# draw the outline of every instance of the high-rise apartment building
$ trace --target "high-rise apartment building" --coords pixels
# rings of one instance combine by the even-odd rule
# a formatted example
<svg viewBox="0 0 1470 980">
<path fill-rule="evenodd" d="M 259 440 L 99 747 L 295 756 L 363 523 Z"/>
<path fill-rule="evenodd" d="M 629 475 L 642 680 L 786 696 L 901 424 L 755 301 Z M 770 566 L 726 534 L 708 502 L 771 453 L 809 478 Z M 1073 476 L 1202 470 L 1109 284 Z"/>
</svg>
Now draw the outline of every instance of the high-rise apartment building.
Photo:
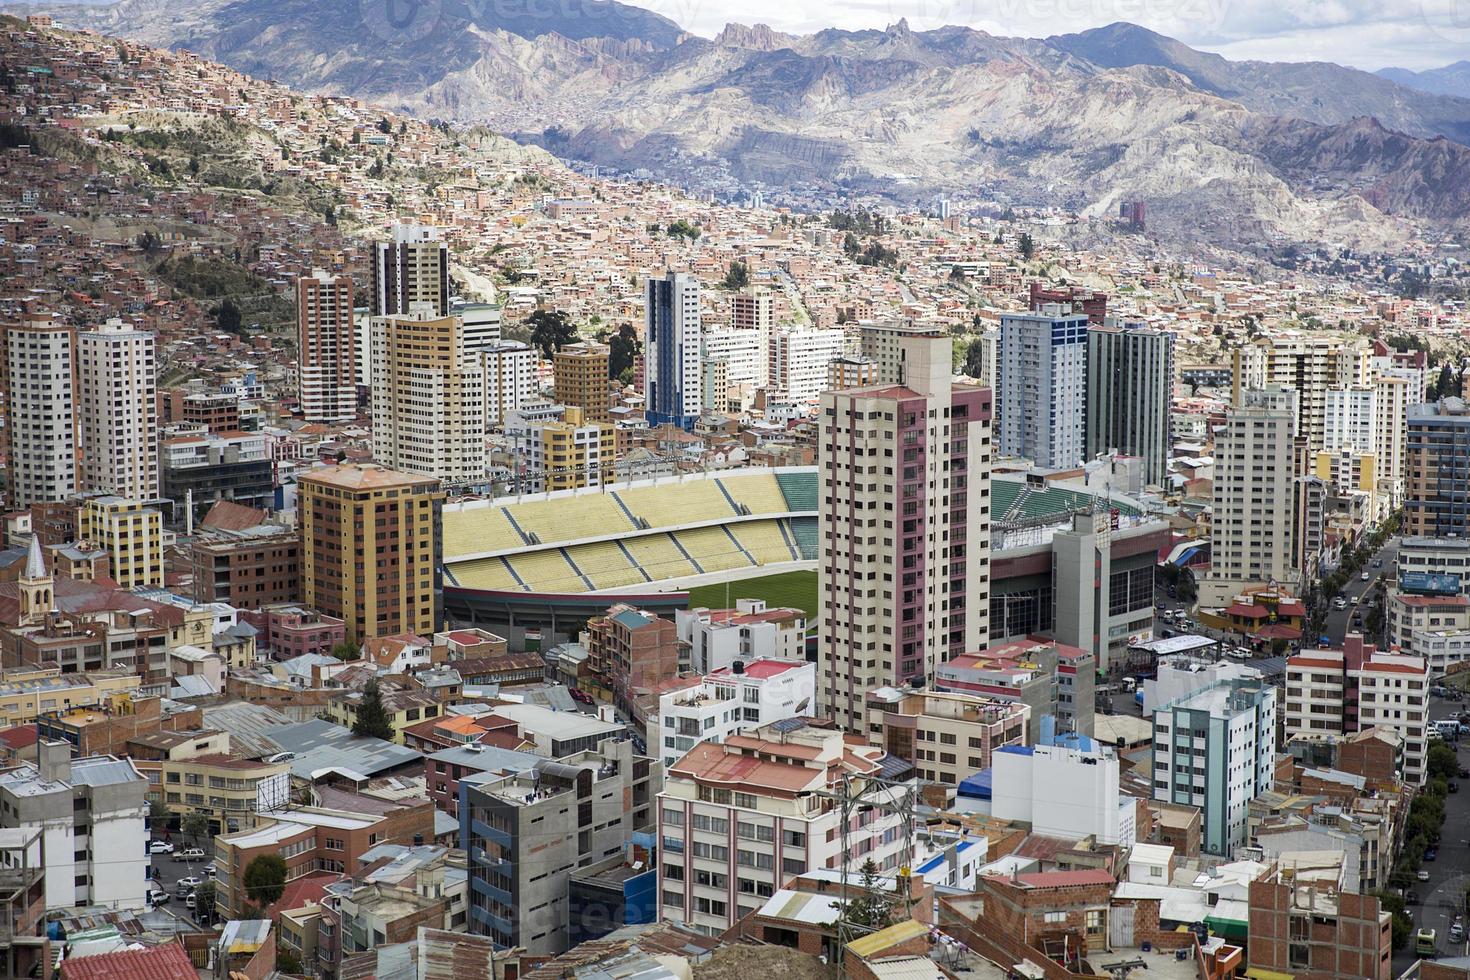
<svg viewBox="0 0 1470 980">
<path fill-rule="evenodd" d="M 646 404 L 645 413 L 650 426 L 673 425 L 690 430 L 702 410 L 701 343 L 701 319 L 698 280 L 689 274 L 668 271 L 662 279 L 651 278 L 646 282 L 645 297 L 646 315 L 644 380 Z"/>
<path fill-rule="evenodd" d="M 858 329 L 859 353 L 876 364 L 877 384 L 906 384 L 903 374 L 904 363 L 902 350 L 905 338 L 947 336 L 945 332 L 934 326 L 910 321 L 889 321 L 878 323 L 862 323 Z"/>
<path fill-rule="evenodd" d="M 882 685 L 932 681 L 936 667 L 955 653 L 983 650 L 988 636 L 990 520 L 989 490 L 991 402 L 989 389 L 951 385 L 951 344 L 945 336 L 904 337 L 900 369 L 908 383 L 827 392 L 822 395 L 818 455 L 824 486 L 818 503 L 821 549 L 818 684 L 820 702 L 842 727 L 862 730 L 865 693 Z"/>
<path fill-rule="evenodd" d="M 538 388 L 536 374 L 537 352 L 527 344 L 515 341 L 500 341 L 480 353 L 485 382 L 486 421 L 490 427 L 503 425 L 508 415 L 519 410 L 528 404 L 537 396 Z"/>
<path fill-rule="evenodd" d="M 500 305 L 493 303 L 456 301 L 451 303 L 450 314 L 461 318 L 464 324 L 464 344 L 466 355 L 472 358 L 501 344 L 503 311 Z"/>
<path fill-rule="evenodd" d="M 458 318 L 434 316 L 421 309 L 409 314 L 374 318 L 372 333 L 373 386 L 372 391 L 373 442 L 375 459 L 387 467 L 409 473 L 431 475 L 447 485 L 472 486 L 485 482 L 487 459 L 486 443 L 485 372 L 483 362 L 466 361 L 463 351 L 463 324 Z"/>
<path fill-rule="evenodd" d="M 1287 736 L 1328 739 L 1380 727 L 1395 731 L 1403 741 L 1403 779 L 1416 786 L 1425 781 L 1430 677 L 1429 667 L 1424 657 L 1379 651 L 1356 633 L 1349 633 L 1341 650 L 1321 649 L 1306 650 L 1288 659 L 1284 695 L 1284 730 Z"/>
<path fill-rule="evenodd" d="M 1313 451 L 1323 448 L 1326 436 L 1327 392 L 1333 389 L 1370 387 L 1371 383 L 1372 349 L 1367 339 L 1359 335 L 1296 332 L 1292 331 L 1260 339 L 1232 351 L 1233 401 L 1239 406 L 1246 391 L 1277 387 L 1293 390 L 1298 393 L 1296 431 Z"/>
<path fill-rule="evenodd" d="M 750 286 L 736 293 L 732 298 L 732 308 L 731 324 L 733 329 L 768 333 L 774 324 L 774 297 L 767 288 L 760 286 Z"/>
<path fill-rule="evenodd" d="M 771 330 L 767 328 L 760 333 L 750 330 L 728 328 L 706 332 L 702 339 L 704 360 L 719 359 L 727 363 L 727 384 L 732 386 L 765 387 L 769 381 L 769 343 Z"/>
<path fill-rule="evenodd" d="M 433 478 L 364 465 L 343 465 L 310 472 L 299 479 L 303 600 L 307 606 L 345 621 L 348 641 L 357 644 L 368 638 L 409 632 L 428 637 L 437 629 L 436 595 L 440 554 L 440 509 L 444 495 Z"/>
<path fill-rule="evenodd" d="M 773 331 L 769 345 L 770 361 L 768 374 L 771 387 L 784 392 L 793 400 L 802 401 L 815 397 L 826 389 L 832 361 L 843 355 L 846 339 L 842 331 L 803 328 Z"/>
<path fill-rule="evenodd" d="M 298 396 L 303 416 L 308 423 L 333 423 L 353 419 L 358 411 L 354 358 L 353 291 L 351 276 L 332 277 L 320 269 L 310 275 L 299 278 L 297 284 L 298 332 Z"/>
<path fill-rule="evenodd" d="M 1144 484 L 1163 486 L 1168 476 L 1169 422 L 1173 396 L 1175 335 L 1141 324 L 1127 323 L 1090 328 L 1088 332 L 1086 427 L 1086 460 L 1113 451 L 1142 459 Z"/>
<path fill-rule="evenodd" d="M 553 354 L 554 396 L 556 403 L 580 409 L 583 420 L 591 423 L 608 422 L 610 417 L 609 377 L 608 366 L 610 353 L 607 345 L 594 343 L 577 343 L 564 347 Z"/>
<path fill-rule="evenodd" d="M 449 313 L 448 247 L 440 240 L 438 230 L 432 227 L 406 224 L 394 226 L 391 242 L 375 243 L 373 249 L 371 312 L 374 317 L 411 313 L 417 303 L 428 303 L 434 314 L 442 317 Z"/>
<path fill-rule="evenodd" d="M 1295 493 L 1299 461 L 1296 450 L 1297 392 L 1276 387 L 1264 390 L 1242 392 L 1240 404 L 1227 411 L 1225 425 L 1215 430 L 1215 469 L 1211 531 L 1213 567 L 1200 589 L 1200 602 L 1208 607 L 1227 604 L 1245 585 L 1295 582 Z"/>
<path fill-rule="evenodd" d="M 0 387 L 7 403 L 6 424 L 0 431 L 6 458 L 9 505 L 13 509 L 28 508 L 32 503 L 64 501 L 78 494 L 79 476 L 75 396 L 77 377 L 74 329 L 58 321 L 36 320 L 6 326 L 0 334 L 4 354 L 0 358 Z"/>
<path fill-rule="evenodd" d="M 1374 380 L 1374 452 L 1377 463 L 1379 495 L 1387 498 L 1389 509 L 1395 509 L 1402 504 L 1404 494 L 1408 406 L 1419 399 L 1411 393 L 1415 383 L 1410 379 L 1397 374 L 1379 373 Z"/>
<path fill-rule="evenodd" d="M 119 319 L 111 319 L 99 327 L 77 333 L 78 387 L 76 397 L 82 492 L 101 492 L 147 500 L 159 497 L 159 471 L 155 342 L 153 333 L 131 328 Z"/>
<path fill-rule="evenodd" d="M 1071 469 L 1083 464 L 1085 453 L 1085 417 L 1087 402 L 1088 317 L 1083 313 L 1073 313 L 1057 305 L 1045 305 L 1038 313 L 1008 314 L 1001 317 L 1000 344 L 995 392 L 997 446 L 999 455 L 1028 459 L 1042 469 Z"/>
<path fill-rule="evenodd" d="M 1431 404 L 1415 405 L 1408 410 L 1406 425 L 1405 463 L 1404 534 L 1440 537 L 1448 536 L 1470 537 L 1470 424 L 1470 407 L 1460 398 L 1450 397 Z"/>
</svg>

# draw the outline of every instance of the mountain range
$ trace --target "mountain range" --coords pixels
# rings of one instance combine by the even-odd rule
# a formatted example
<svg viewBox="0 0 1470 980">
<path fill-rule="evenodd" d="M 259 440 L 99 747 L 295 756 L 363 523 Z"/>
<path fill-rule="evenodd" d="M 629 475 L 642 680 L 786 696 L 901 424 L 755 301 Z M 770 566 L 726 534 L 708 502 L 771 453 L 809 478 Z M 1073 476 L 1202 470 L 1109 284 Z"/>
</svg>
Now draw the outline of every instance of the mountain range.
<svg viewBox="0 0 1470 980">
<path fill-rule="evenodd" d="M 301 90 L 348 94 L 429 117 L 483 123 L 563 155 L 682 181 L 710 171 L 809 197 L 858 191 L 920 201 L 937 192 L 973 194 L 1025 204 L 1058 204 L 1108 216 L 1126 199 L 1147 200 L 1150 228 L 1162 234 L 1244 243 L 1278 237 L 1371 245 L 1392 242 L 1413 225 L 1461 226 L 1470 214 L 1470 99 L 1455 94 L 1452 74 L 1419 73 L 1414 80 L 1322 63 L 1233 62 L 1128 23 L 1040 39 L 1001 37 L 959 26 L 914 33 L 903 20 L 885 29 L 786 35 L 764 26 L 730 25 L 714 39 L 695 37 L 656 13 L 607 0 L 199 0 L 183 9 L 173 0 L 119 0 L 113 4 L 51 7 L 57 22 L 192 50 L 247 73 L 282 80 Z"/>
<path fill-rule="evenodd" d="M 1425 92 L 1460 97 L 1470 97 L 1470 61 L 1462 60 L 1441 68 L 1419 71 L 1391 67 L 1379 70 L 1377 74 L 1396 83 Z"/>
</svg>

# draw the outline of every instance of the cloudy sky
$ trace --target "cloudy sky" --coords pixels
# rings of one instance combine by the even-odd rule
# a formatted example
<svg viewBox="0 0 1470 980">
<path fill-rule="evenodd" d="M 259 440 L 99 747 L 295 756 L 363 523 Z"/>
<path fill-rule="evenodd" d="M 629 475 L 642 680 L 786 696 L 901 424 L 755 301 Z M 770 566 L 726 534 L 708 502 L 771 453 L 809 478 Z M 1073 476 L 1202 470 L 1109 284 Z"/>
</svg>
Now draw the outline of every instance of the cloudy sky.
<svg viewBox="0 0 1470 980">
<path fill-rule="evenodd" d="M 824 2 L 776 0 L 628 0 L 634 4 L 656 10 L 698 34 L 713 36 L 726 22 L 765 23 L 779 30 L 802 34 L 832 26 L 850 29 L 881 28 L 904 17 L 915 30 L 960 23 L 1001 35 L 1043 36 L 1080 30 L 1122 20 L 1141 25 L 1233 59 L 1324 60 L 1371 70 L 1391 65 L 1423 70 L 1470 58 L 1470 0 L 828 0 Z"/>
</svg>

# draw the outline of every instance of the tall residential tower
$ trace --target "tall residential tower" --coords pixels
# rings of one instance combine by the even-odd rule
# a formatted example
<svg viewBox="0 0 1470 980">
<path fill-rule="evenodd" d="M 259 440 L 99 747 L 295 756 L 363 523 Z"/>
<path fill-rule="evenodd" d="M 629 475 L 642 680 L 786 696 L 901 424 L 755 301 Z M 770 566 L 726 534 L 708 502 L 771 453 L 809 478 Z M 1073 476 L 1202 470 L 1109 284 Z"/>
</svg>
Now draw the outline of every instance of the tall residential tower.
<svg viewBox="0 0 1470 980">
<path fill-rule="evenodd" d="M 689 274 L 668 271 L 662 279 L 649 279 L 646 284 L 645 377 L 646 417 L 651 426 L 672 424 L 689 430 L 702 411 L 701 326 L 698 280 Z"/>
<path fill-rule="evenodd" d="M 989 389 L 951 385 L 951 343 L 947 336 L 913 336 L 902 339 L 901 366 L 907 382 L 823 393 L 818 453 L 823 485 L 819 507 L 821 612 L 817 694 L 839 725 L 855 731 L 862 726 L 865 693 L 880 685 L 931 680 L 938 665 L 957 653 L 982 651 L 988 638 L 990 521 L 989 494 L 991 396 Z"/>
</svg>

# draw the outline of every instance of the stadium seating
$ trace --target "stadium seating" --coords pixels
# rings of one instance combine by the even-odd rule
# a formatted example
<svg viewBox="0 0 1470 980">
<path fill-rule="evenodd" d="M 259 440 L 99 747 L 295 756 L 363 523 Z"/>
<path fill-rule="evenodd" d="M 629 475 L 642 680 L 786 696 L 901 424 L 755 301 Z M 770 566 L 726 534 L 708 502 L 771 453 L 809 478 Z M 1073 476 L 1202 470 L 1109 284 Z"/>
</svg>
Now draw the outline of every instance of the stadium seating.
<svg viewBox="0 0 1470 980">
<path fill-rule="evenodd" d="M 727 493 L 736 503 L 748 508 L 748 512 L 753 515 L 781 513 L 788 509 L 785 496 L 772 473 L 757 473 L 748 475 L 732 476 L 728 475 L 717 479 Z"/>
<path fill-rule="evenodd" d="M 567 551 L 573 563 L 592 584 L 595 589 L 609 589 L 646 582 L 644 575 L 636 568 L 616 542 L 608 541 L 571 546 Z"/>
<path fill-rule="evenodd" d="M 648 522 L 652 528 L 732 518 L 738 516 L 728 500 L 713 480 L 703 479 L 676 483 L 672 482 L 615 491 L 617 495 L 634 515 Z"/>
<path fill-rule="evenodd" d="M 452 574 L 459 585 L 465 588 L 501 591 L 515 591 L 522 590 L 522 586 L 516 581 L 510 569 L 502 557 L 475 560 L 455 565 Z"/>
<path fill-rule="evenodd" d="M 527 543 L 500 507 L 491 506 L 446 507 L 443 512 L 443 552 L 446 560 L 461 555 L 498 551 L 522 547 Z"/>
<path fill-rule="evenodd" d="M 776 520 L 737 523 L 729 527 L 730 531 L 755 561 L 761 565 L 773 563 L 793 561 L 797 559 L 781 530 Z"/>
<path fill-rule="evenodd" d="M 579 593 L 587 591 L 587 586 L 560 549 L 528 552 L 511 556 L 508 560 L 528 591 L 537 592 L 556 592 Z"/>
<path fill-rule="evenodd" d="M 817 509 L 818 497 L 817 475 L 815 471 L 777 472 L 775 478 L 786 500 L 785 510 L 793 512 L 808 513 L 815 513 Z"/>
<path fill-rule="evenodd" d="M 544 544 L 577 540 L 633 530 L 634 526 L 617 502 L 608 495 L 588 493 L 571 498 L 546 499 L 506 504 L 507 508 L 523 532 L 534 535 Z"/>
<path fill-rule="evenodd" d="M 802 516 L 789 519 L 788 528 L 799 550 L 803 560 L 816 560 L 819 556 L 819 532 L 817 518 Z"/>
<path fill-rule="evenodd" d="M 672 532 L 674 536 L 704 572 L 711 572 L 751 566 L 752 562 L 739 548 L 722 527 L 708 527 Z"/>
<path fill-rule="evenodd" d="M 678 549 L 667 534 L 653 534 L 625 539 L 623 543 L 638 564 L 654 581 L 696 574 L 696 569 Z"/>
</svg>

